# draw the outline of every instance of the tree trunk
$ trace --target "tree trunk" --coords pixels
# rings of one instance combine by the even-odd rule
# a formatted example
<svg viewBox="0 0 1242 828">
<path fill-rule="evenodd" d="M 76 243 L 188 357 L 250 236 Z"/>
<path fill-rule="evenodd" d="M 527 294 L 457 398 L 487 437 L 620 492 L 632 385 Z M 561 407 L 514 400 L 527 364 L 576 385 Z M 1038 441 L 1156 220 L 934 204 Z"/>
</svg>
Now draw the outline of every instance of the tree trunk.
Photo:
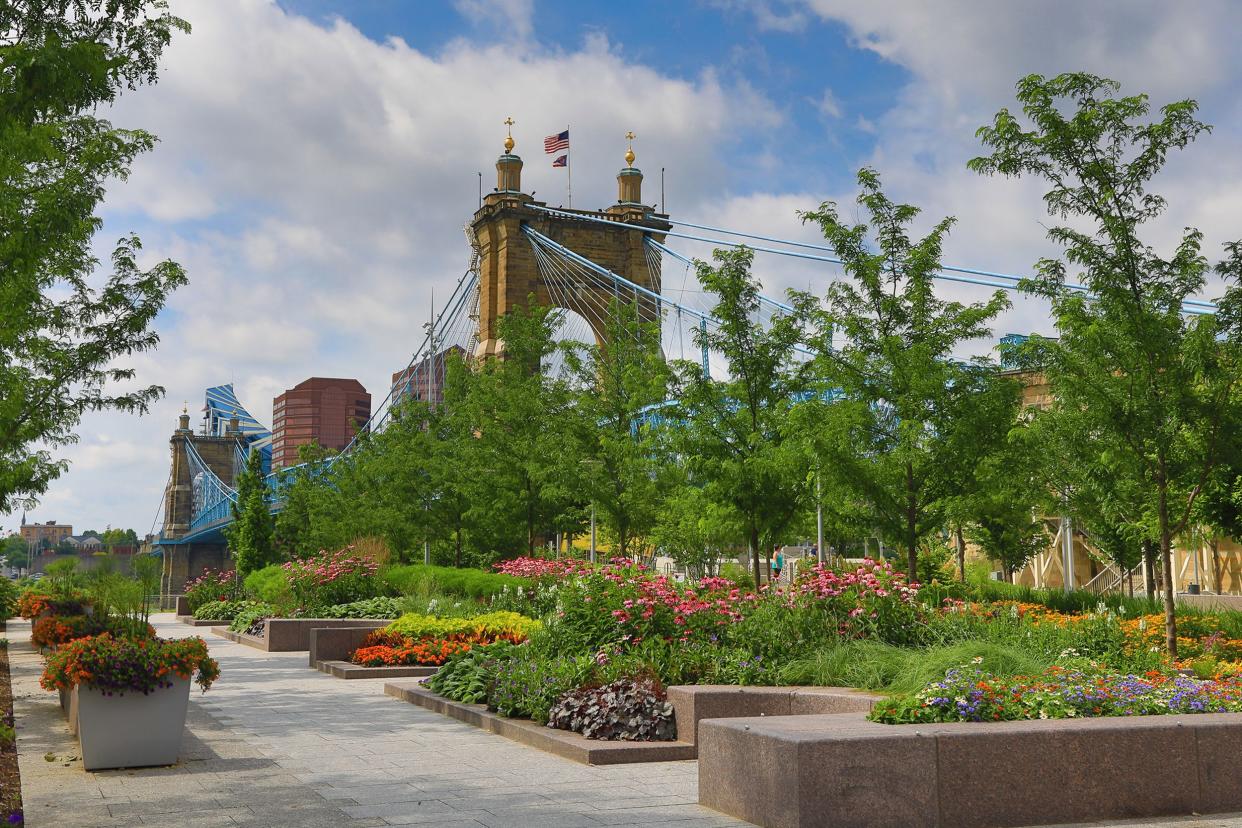
<svg viewBox="0 0 1242 828">
<path fill-rule="evenodd" d="M 1150 600 L 1154 600 L 1156 587 L 1154 559 L 1154 544 L 1149 540 L 1144 540 L 1141 545 L 1146 585 L 1146 597 Z"/>
<path fill-rule="evenodd" d="M 1161 538 L 1160 543 L 1161 558 L 1164 571 L 1164 591 L 1166 643 L 1170 660 L 1177 660 L 1177 635 L 1173 578 L 1173 566 L 1171 553 L 1172 539 L 1169 527 L 1167 499 L 1167 490 L 1162 486 L 1159 492 L 1159 518 Z"/>
<path fill-rule="evenodd" d="M 957 556 L 957 561 L 959 572 L 959 579 L 962 583 L 966 583 L 965 562 L 965 544 L 961 524 L 957 523 L 955 526 L 955 536 Z"/>
<path fill-rule="evenodd" d="M 462 529 L 460 517 L 455 525 L 455 562 L 454 564 L 456 568 L 461 568 L 462 564 Z"/>
<path fill-rule="evenodd" d="M 761 589 L 760 557 L 759 548 L 759 532 L 756 525 L 751 523 L 748 542 L 754 573 L 753 571 L 756 593 Z"/>
<path fill-rule="evenodd" d="M 916 494 L 914 490 L 913 470 L 911 462 L 906 462 L 907 505 L 906 514 L 906 524 L 907 582 L 917 582 L 917 519 Z"/>
<path fill-rule="evenodd" d="M 1212 557 L 1214 586 L 1216 594 L 1224 594 L 1221 570 L 1221 563 L 1219 547 L 1219 538 L 1213 535 L 1209 541 Z"/>
</svg>

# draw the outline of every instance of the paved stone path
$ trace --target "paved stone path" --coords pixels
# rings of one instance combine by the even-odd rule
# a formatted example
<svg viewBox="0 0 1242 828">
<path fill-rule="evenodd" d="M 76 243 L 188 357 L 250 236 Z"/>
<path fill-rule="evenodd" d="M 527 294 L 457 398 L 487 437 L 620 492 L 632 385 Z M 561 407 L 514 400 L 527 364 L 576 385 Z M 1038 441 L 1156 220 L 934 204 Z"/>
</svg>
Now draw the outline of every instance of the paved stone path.
<svg viewBox="0 0 1242 828">
<path fill-rule="evenodd" d="M 28 644 L 29 624 L 11 620 L 8 626 L 25 809 L 29 828 L 97 828 L 156 825 L 166 828 L 207 828 L 243 826 L 281 828 L 362 828 L 391 825 L 448 826 L 452 828 L 589 828 L 593 826 L 648 826 L 670 828 L 710 828 L 747 825 L 697 805 L 697 762 L 679 762 L 597 767 L 584 766 L 507 740 L 382 694 L 382 681 L 344 681 L 307 669 L 305 653 L 267 654 L 179 624 L 169 614 L 154 618 L 162 637 L 202 634 L 222 666 L 222 678 L 206 695 L 193 691 L 181 763 L 171 768 L 85 773 L 55 696 L 37 687 L 42 660 Z M 1160 828 L 1242 828 L 1242 815 L 1092 824 Z"/>
<path fill-rule="evenodd" d="M 267 654 L 182 625 L 166 614 L 153 619 L 161 636 L 203 635 L 221 666 L 222 678 L 206 695 L 193 690 L 182 762 L 172 768 L 85 773 L 55 696 L 37 687 L 41 659 L 28 644 L 29 624 L 10 621 L 9 628 L 23 793 L 29 828 L 159 825 L 163 828 L 234 826 L 318 828 L 412 825 L 470 828 L 628 826 L 711 828 L 746 824 L 697 805 L 697 762 L 589 767 L 536 750 L 383 695 L 382 681 L 344 681 L 307 669 L 305 653 Z"/>
</svg>

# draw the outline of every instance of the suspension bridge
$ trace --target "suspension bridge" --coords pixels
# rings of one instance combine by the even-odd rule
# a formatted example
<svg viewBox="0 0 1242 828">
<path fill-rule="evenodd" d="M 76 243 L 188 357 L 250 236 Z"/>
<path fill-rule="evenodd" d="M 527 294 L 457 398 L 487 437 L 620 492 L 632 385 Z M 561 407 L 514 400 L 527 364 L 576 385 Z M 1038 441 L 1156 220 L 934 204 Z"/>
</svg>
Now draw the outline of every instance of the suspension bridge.
<svg viewBox="0 0 1242 828">
<path fill-rule="evenodd" d="M 685 243 L 723 248 L 745 247 L 761 257 L 784 257 L 836 268 L 843 264 L 830 247 L 673 219 L 642 202 L 642 172 L 634 166 L 633 148 L 627 149 L 626 166 L 618 173 L 618 202 L 600 211 L 548 207 L 521 190 L 522 159 L 514 154 L 511 136 L 496 164 L 497 184 L 465 227 L 470 261 L 450 297 L 427 328 L 401 377 L 418 376 L 435 385 L 442 383 L 446 352 L 456 348 L 478 359 L 504 353 L 497 322 L 510 311 L 533 302 L 565 310 L 560 339 L 605 343 L 611 313 L 626 313 L 660 332 L 661 350 L 668 359 L 696 361 L 705 375 L 726 376 L 729 368 L 722 356 L 701 345 L 697 334 L 719 327 L 710 310 L 715 300 L 697 283 L 693 258 L 677 249 Z M 259 451 L 273 492 L 272 511 L 279 511 L 281 483 L 299 467 L 270 471 L 272 433 L 242 405 L 229 384 L 207 389 L 200 431 L 192 430 L 185 410 L 170 441 L 172 460 L 168 481 L 152 529 L 158 528 L 153 548 L 171 557 L 175 582 L 181 582 L 207 566 L 222 567 L 226 560 L 222 530 L 232 521 L 232 507 L 237 499 L 236 482 L 251 453 Z M 1022 277 L 977 268 L 944 265 L 937 278 L 949 283 L 1016 291 Z M 382 430 L 408 389 L 396 382 L 358 434 Z M 788 303 L 762 295 L 754 312 L 760 325 L 794 311 Z M 1214 313 L 1211 302 L 1188 299 L 1182 312 L 1193 315 Z M 557 372 L 564 367 L 554 359 L 543 370 Z M 1066 288 L 1090 296 L 1086 286 L 1071 284 Z M 807 360 L 811 353 L 799 349 L 794 358 Z M 338 457 L 347 455 L 360 438 L 356 437 Z"/>
</svg>

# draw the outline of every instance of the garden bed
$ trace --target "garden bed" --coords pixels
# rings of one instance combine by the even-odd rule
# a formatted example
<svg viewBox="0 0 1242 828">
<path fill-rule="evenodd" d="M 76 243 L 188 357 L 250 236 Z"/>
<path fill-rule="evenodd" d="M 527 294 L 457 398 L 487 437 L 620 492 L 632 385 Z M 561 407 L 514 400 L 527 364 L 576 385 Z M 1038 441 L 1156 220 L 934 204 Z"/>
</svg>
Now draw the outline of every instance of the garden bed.
<svg viewBox="0 0 1242 828">
<path fill-rule="evenodd" d="M 22 805 L 20 777 L 15 734 L 13 740 L 7 739 L 8 729 L 15 725 L 13 714 L 13 700 L 7 647 L 0 646 L 0 732 L 0 764 L 0 824 L 11 825 L 22 825 Z"/>
<path fill-rule="evenodd" d="M 433 675 L 438 668 L 434 666 L 394 666 L 366 667 L 343 660 L 320 660 L 315 665 L 318 670 L 334 677 L 348 680 L 385 678 L 390 679 L 418 677 L 423 678 Z"/>
<path fill-rule="evenodd" d="M 385 684 L 384 689 L 387 694 L 524 744 L 585 764 L 599 765 L 686 760 L 695 758 L 695 746 L 688 742 L 635 742 L 592 740 L 572 732 L 550 728 L 529 720 L 506 718 L 487 710 L 486 705 L 461 703 L 448 700 L 420 686 L 421 679 L 404 679 Z"/>
<path fill-rule="evenodd" d="M 861 712 L 826 715 L 703 720 L 699 730 L 699 803 L 768 828 L 802 828 L 813 825 L 868 826 L 1011 826 L 1242 811 L 1242 717 L 1234 713 L 968 723 L 888 725 L 869 722 Z"/>
</svg>

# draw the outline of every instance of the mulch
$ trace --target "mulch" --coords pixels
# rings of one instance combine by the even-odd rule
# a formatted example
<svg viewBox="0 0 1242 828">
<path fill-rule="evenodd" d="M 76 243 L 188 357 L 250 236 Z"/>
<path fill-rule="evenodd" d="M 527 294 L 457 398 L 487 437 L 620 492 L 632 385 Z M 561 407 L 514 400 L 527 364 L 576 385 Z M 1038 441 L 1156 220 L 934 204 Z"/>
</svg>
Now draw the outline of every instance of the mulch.
<svg viewBox="0 0 1242 828">
<path fill-rule="evenodd" d="M 21 789 L 16 742 L 4 740 L 0 742 L 0 826 L 13 826 L 22 824 L 22 810 Z M 10 727 L 14 725 L 13 704 L 7 647 L 0 647 L 0 722 Z"/>
</svg>

